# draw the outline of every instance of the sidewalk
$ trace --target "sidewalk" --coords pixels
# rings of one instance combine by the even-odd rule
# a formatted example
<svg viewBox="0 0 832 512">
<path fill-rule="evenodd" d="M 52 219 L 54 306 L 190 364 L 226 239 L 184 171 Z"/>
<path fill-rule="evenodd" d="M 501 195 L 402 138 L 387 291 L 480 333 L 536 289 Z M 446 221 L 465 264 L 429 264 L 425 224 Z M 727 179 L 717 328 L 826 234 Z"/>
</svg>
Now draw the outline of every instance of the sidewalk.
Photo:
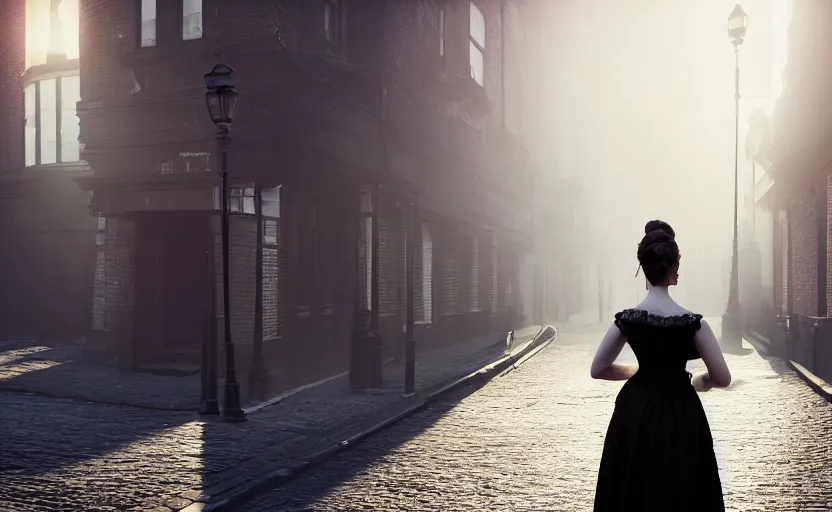
<svg viewBox="0 0 832 512">
<path fill-rule="evenodd" d="M 417 394 L 403 398 L 404 366 L 400 363 L 385 366 L 385 389 L 377 392 L 350 393 L 346 375 L 295 393 L 270 406 L 251 413 L 247 422 L 234 424 L 199 417 L 195 414 L 0 393 L 0 405 L 7 413 L 0 420 L 0 427 L 5 437 L 0 442 L 0 510 L 183 510 L 202 510 L 201 503 L 221 501 L 245 489 L 269 473 L 308 462 L 310 457 L 414 406 L 434 390 L 506 356 L 507 344 L 492 336 L 417 355 L 416 372 Z M 540 325 L 517 330 L 512 350 L 527 343 L 542 330 Z M 42 509 L 32 505 L 33 495 L 44 496 Z"/>
</svg>

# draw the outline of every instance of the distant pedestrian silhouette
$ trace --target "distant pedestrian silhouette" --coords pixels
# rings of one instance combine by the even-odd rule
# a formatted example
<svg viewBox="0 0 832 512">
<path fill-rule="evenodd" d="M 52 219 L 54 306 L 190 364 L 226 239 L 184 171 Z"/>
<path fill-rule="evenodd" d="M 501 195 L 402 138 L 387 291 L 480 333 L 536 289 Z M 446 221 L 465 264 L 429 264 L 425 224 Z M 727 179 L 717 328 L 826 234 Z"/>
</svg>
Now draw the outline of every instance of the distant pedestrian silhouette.
<svg viewBox="0 0 832 512">
<path fill-rule="evenodd" d="M 680 254 L 673 229 L 663 221 L 649 221 L 645 228 L 645 235 L 638 247 L 638 260 L 651 287 L 645 300 L 635 307 L 617 313 L 592 362 L 591 374 L 594 379 L 627 380 L 618 395 L 605 440 L 597 482 L 594 506 L 594 512 L 693 512 L 722 512 L 725 508 L 709 424 L 696 389 L 706 390 L 713 386 L 725 387 L 731 383 L 731 375 L 711 328 L 701 315 L 685 310 L 669 296 L 668 287 L 677 284 Z M 614 364 L 625 343 L 629 344 L 638 360 L 637 367 Z M 708 373 L 692 378 L 685 368 L 688 360 L 704 359 Z"/>
</svg>

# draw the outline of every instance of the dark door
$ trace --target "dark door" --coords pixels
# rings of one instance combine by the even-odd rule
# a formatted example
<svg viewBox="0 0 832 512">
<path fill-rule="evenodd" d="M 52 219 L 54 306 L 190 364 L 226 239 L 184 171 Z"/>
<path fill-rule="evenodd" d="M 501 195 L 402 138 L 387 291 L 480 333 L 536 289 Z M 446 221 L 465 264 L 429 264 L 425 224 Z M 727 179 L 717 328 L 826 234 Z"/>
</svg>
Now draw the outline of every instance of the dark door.
<svg viewBox="0 0 832 512">
<path fill-rule="evenodd" d="M 176 213 L 169 221 L 164 231 L 162 280 L 163 286 L 163 319 L 164 344 L 166 351 L 173 355 L 197 361 L 202 342 L 205 308 L 210 293 L 209 282 L 208 256 L 209 242 L 208 219 L 206 215 L 194 213 Z"/>
<path fill-rule="evenodd" d="M 158 362 L 163 360 L 186 363 L 199 363 L 206 307 L 210 297 L 208 259 L 209 240 L 209 219 L 207 214 L 198 212 L 164 212 L 140 216 L 136 244 L 136 308 L 135 327 L 137 358 L 142 363 Z"/>
</svg>

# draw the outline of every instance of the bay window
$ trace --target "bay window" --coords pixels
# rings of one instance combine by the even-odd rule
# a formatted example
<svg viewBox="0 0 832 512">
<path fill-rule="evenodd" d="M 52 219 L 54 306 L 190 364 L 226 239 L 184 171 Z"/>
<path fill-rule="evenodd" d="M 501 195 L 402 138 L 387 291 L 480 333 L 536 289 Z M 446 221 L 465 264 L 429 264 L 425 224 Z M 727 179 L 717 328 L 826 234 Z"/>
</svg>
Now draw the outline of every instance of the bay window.
<svg viewBox="0 0 832 512">
<path fill-rule="evenodd" d="M 60 163 L 78 162 L 80 158 L 79 138 L 80 128 L 76 110 L 77 104 L 80 100 L 80 79 L 78 75 L 38 80 L 27 85 L 25 91 L 25 163 L 27 167 Z"/>
</svg>

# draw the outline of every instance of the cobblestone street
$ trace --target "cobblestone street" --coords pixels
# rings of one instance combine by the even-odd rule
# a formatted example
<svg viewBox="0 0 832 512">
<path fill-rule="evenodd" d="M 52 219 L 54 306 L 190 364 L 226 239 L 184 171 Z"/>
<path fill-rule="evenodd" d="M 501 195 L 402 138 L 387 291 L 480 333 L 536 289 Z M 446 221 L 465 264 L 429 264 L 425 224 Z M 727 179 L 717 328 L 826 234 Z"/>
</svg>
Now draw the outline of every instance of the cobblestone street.
<svg viewBox="0 0 832 512">
<path fill-rule="evenodd" d="M 474 394 L 460 400 L 448 399 L 380 434 L 307 475 L 248 504 L 246 511 L 463 511 L 586 511 L 592 508 L 596 472 L 615 396 L 622 384 L 589 379 L 589 364 L 602 333 L 583 329 L 571 332 L 563 329 L 558 340 L 514 370 L 498 378 Z M 735 380 L 730 388 L 701 394 L 713 431 L 728 511 L 811 511 L 832 510 L 832 449 L 829 442 L 832 425 L 832 406 L 815 394 L 780 361 L 767 361 L 755 353 L 727 357 Z"/>
<path fill-rule="evenodd" d="M 302 390 L 268 406 L 250 413 L 247 423 L 231 424 L 189 413 L 108 403 L 108 392 L 114 401 L 168 388 L 165 379 L 152 380 L 160 386 L 145 386 L 146 381 L 123 377 L 125 388 L 116 388 L 123 381 L 111 380 L 107 389 L 107 370 L 90 371 L 90 382 L 82 386 L 84 366 L 62 361 L 54 353 L 34 348 L 0 352 L 0 382 L 31 375 L 25 387 L 0 387 L 0 512 L 109 511 L 135 510 L 159 512 L 182 510 L 196 501 L 220 500 L 271 472 L 303 462 L 310 456 L 409 407 L 408 399 L 403 399 L 404 367 L 400 361 L 385 366 L 386 389 L 370 393 L 351 393 L 345 375 Z M 416 390 L 425 392 L 477 370 L 506 355 L 507 343 L 496 336 L 470 340 L 417 354 Z M 517 331 L 513 349 L 530 342 L 542 326 L 532 326 Z M 40 376 L 54 367 L 66 368 L 65 373 Z M 59 396 L 59 382 L 67 382 L 65 396 Z"/>
</svg>

